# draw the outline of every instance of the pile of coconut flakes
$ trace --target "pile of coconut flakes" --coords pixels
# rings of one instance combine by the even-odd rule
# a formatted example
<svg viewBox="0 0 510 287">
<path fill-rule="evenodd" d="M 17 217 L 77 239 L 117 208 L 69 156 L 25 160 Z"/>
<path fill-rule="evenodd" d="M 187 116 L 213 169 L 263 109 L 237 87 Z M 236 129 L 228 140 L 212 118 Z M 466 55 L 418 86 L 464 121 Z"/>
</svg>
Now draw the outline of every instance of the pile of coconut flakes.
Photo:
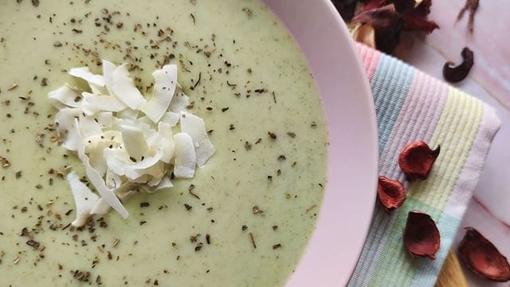
<svg viewBox="0 0 510 287">
<path fill-rule="evenodd" d="M 70 75 L 87 82 L 90 90 L 84 91 L 65 85 L 49 93 L 49 100 L 58 110 L 54 118 L 62 141 L 62 147 L 76 154 L 83 165 L 88 181 L 97 193 L 93 192 L 73 170 L 67 176 L 76 206 L 76 219 L 72 222 L 72 226 L 83 226 L 91 215 L 104 215 L 111 207 L 124 218 L 128 218 L 128 212 L 120 201 L 127 199 L 136 189 L 153 192 L 173 186 L 169 176 L 172 172 L 176 178 L 190 178 L 194 177 L 196 167 L 203 167 L 216 150 L 208 138 L 204 122 L 201 118 L 186 111 L 189 100 L 177 83 L 177 66 L 171 64 L 153 72 L 154 84 L 151 98 L 147 100 L 136 87 L 130 77 L 126 64 L 118 66 L 103 59 L 102 66 L 102 75 L 92 74 L 88 67 L 73 68 L 68 71 Z M 176 129 L 181 131 L 173 134 Z"/>
</svg>

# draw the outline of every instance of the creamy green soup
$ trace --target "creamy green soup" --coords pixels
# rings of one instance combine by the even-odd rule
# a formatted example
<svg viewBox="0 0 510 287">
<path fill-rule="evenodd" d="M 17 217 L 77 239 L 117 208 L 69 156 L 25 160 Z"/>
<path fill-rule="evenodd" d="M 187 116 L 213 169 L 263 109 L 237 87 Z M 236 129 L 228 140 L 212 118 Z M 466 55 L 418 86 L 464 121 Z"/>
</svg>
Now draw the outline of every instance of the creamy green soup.
<svg viewBox="0 0 510 287">
<path fill-rule="evenodd" d="M 223 286 L 282 286 L 295 268 L 313 229 L 322 199 L 326 165 L 327 135 L 318 95 L 304 58 L 291 36 L 261 2 L 253 0 L 160 0 L 144 1 L 128 0 L 110 1 L 88 0 L 10 0 L 0 2 L 0 262 L 0 286 Z M 174 179 L 175 187 L 152 195 L 140 193 L 125 204 L 131 216 L 125 221 L 113 211 L 101 218 L 95 217 L 82 229 L 69 226 L 75 215 L 73 200 L 67 183 L 62 177 L 68 165 L 83 176 L 83 170 L 75 155 L 66 152 L 56 142 L 52 125 L 55 112 L 47 100 L 48 92 L 71 80 L 66 72 L 70 67 L 89 66 L 93 72 L 101 72 L 101 57 L 117 63 L 127 63 L 139 89 L 150 91 L 152 81 L 151 72 L 167 63 L 176 63 L 179 67 L 179 82 L 192 101 L 188 109 L 205 120 L 216 153 L 192 180 Z"/>
</svg>

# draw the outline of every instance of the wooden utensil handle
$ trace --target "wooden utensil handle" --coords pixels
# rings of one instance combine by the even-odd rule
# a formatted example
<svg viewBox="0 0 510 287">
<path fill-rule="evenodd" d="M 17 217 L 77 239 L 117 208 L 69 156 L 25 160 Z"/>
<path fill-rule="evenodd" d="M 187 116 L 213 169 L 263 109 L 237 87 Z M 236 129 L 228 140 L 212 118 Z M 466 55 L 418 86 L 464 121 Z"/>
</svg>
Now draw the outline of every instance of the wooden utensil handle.
<svg viewBox="0 0 510 287">
<path fill-rule="evenodd" d="M 439 275 L 438 279 L 436 283 L 436 287 L 467 287 L 468 285 L 464 275 L 455 251 L 450 250 L 445 262 Z"/>
</svg>

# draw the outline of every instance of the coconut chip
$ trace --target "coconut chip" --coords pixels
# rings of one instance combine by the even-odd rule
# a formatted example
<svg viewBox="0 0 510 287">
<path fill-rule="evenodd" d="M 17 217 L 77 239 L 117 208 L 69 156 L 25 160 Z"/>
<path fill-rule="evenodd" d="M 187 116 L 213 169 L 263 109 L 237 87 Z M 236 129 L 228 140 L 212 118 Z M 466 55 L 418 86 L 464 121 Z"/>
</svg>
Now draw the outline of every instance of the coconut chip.
<svg viewBox="0 0 510 287">
<path fill-rule="evenodd" d="M 172 127 L 176 126 L 179 122 L 180 118 L 180 116 L 178 113 L 172 112 L 166 112 L 161 119 L 161 122 L 164 122 L 168 124 Z"/>
<path fill-rule="evenodd" d="M 118 112 L 123 110 L 127 107 L 114 96 L 107 96 L 95 94 L 84 92 L 83 94 L 82 92 L 84 110 L 85 108 L 89 114 L 94 114 L 100 111 Z"/>
<path fill-rule="evenodd" d="M 183 133 L 188 134 L 193 139 L 193 143 L 195 147 L 197 163 L 199 167 L 203 167 L 209 158 L 214 154 L 215 150 L 213 145 L 210 141 L 206 130 L 204 121 L 199 117 L 187 112 L 182 112 L 180 121 L 181 125 L 181 129 Z"/>
<path fill-rule="evenodd" d="M 78 68 L 74 68 L 70 69 L 68 73 L 72 76 L 78 78 L 85 80 L 89 85 L 92 85 L 98 87 L 104 87 L 105 85 L 105 81 L 103 77 L 103 76 L 91 73 L 88 67 L 80 67 Z"/>
<path fill-rule="evenodd" d="M 92 210 L 97 203 L 100 198 L 88 188 L 85 184 L 81 182 L 77 174 L 71 171 L 66 177 L 71 189 L 74 198 L 76 210 L 76 219 L 72 223 L 73 226 L 81 226 L 85 224 L 87 220 L 90 216 Z"/>
<path fill-rule="evenodd" d="M 133 80 L 129 77 L 129 73 L 126 67 L 126 64 L 124 64 L 115 68 L 112 77 L 112 86 L 111 88 L 113 93 L 116 97 L 130 108 L 135 110 L 139 110 L 145 105 L 146 101 L 140 92 L 134 84 Z"/>
<path fill-rule="evenodd" d="M 57 108 L 63 108 L 64 106 L 73 107 L 78 107 L 82 106 L 80 94 L 71 88 L 65 85 L 55 90 L 50 92 L 49 95 L 50 103 Z"/>
<path fill-rule="evenodd" d="M 189 97 L 183 93 L 180 89 L 177 89 L 177 92 L 174 96 L 171 102 L 169 109 L 171 112 L 178 113 L 185 111 L 186 109 L 189 105 L 190 104 Z"/>
<path fill-rule="evenodd" d="M 147 116 L 151 120 L 156 123 L 158 122 L 168 109 L 176 89 L 177 83 L 177 65 L 165 65 L 161 70 L 157 70 L 152 74 L 154 78 L 155 82 L 154 89 L 154 94 L 152 98 L 144 105 L 142 110 Z"/>
<path fill-rule="evenodd" d="M 174 175 L 179 178 L 191 178 L 194 176 L 196 163 L 196 157 L 195 148 L 191 136 L 185 133 L 179 133 L 174 136 L 175 148 L 175 160 Z"/>
</svg>

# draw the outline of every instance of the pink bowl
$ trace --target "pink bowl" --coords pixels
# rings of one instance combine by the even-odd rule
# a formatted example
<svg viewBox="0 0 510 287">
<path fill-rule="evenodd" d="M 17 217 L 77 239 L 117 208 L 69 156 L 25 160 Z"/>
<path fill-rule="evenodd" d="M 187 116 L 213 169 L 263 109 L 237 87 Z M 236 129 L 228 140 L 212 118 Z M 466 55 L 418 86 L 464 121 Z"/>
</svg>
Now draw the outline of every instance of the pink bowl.
<svg viewBox="0 0 510 287">
<path fill-rule="evenodd" d="M 347 283 L 356 264 L 368 230 L 375 202 L 377 178 L 377 129 L 373 102 L 368 82 L 349 35 L 347 28 L 329 0 L 263 0 L 285 24 L 298 42 L 306 56 L 321 95 L 329 129 L 329 139 L 328 182 L 316 229 L 302 258 L 295 272 L 289 279 L 287 285 L 292 287 L 329 286 L 341 286 Z"/>
</svg>

